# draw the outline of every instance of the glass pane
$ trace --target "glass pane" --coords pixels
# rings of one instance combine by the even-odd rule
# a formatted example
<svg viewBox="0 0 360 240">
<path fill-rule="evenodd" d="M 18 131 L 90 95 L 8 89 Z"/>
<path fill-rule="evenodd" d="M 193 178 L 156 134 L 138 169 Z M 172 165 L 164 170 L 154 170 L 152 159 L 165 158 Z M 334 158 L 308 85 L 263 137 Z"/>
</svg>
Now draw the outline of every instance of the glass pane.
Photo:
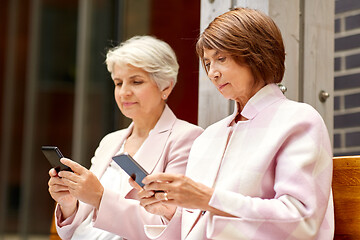
<svg viewBox="0 0 360 240">
<path fill-rule="evenodd" d="M 101 139 L 108 133 L 117 128 L 116 120 L 118 120 L 119 112 L 113 96 L 113 83 L 111 77 L 106 68 L 105 59 L 107 50 L 116 39 L 117 29 L 118 24 L 115 25 L 116 18 L 119 7 L 119 1 L 109 1 L 97 0 L 93 2 L 91 16 L 91 34 L 90 45 L 89 78 L 87 82 L 86 109 L 87 107 L 86 116 L 85 136 L 86 142 L 84 158 L 85 167 L 90 167 L 90 161 Z"/>
<path fill-rule="evenodd" d="M 4 103 L 5 93 L 4 95 L 5 81 L 6 57 L 6 50 L 5 52 L 7 41 L 6 37 L 1 37 L 0 40 L 0 95 L 1 93 L 0 100 L 0 137 L 1 135 L 0 142 L 0 165 L 1 169 L 5 166 L 5 162 L 2 158 L 3 154 L 2 144 L 4 137 L 5 133 L 3 129 L 4 119 L 4 107 L 5 109 Z M 2 210 L 5 208 L 5 201 L 6 197 L 5 195 L 7 178 L 2 173 L 0 178 L 0 237 L 1 235 L 4 220 L 5 222 L 5 216 L 2 215 L 6 213 Z M 7 36 L 6 31 L 7 33 L 8 27 L 8 19 L 9 7 L 8 1 L 2 1 L 0 5 L 0 32 L 3 36 Z M 6 169 L 0 171 L 1 173 Z"/>
<path fill-rule="evenodd" d="M 3 187 L 0 189 L 1 193 L 0 217 L 3 221 L 0 230 L 12 233 L 16 232 L 18 228 L 18 219 L 20 203 L 21 170 L 22 149 L 24 106 L 25 93 L 24 80 L 26 77 L 26 65 L 28 25 L 23 23 L 28 21 L 28 4 L 26 1 L 22 4 L 8 0 L 9 1 L 2 1 L 2 10 L 7 10 L 6 14 L 1 14 L 1 19 L 2 25 L 1 30 L 3 42 L 1 44 L 4 61 L 1 70 L 1 84 L 2 112 L 1 114 L 2 118 L 1 133 L 2 139 L 1 144 L 1 182 Z M 7 138 L 2 138 L 4 133 Z M 9 81 L 7 85 L 4 81 Z M 6 185 L 3 185 L 4 181 Z"/>
</svg>

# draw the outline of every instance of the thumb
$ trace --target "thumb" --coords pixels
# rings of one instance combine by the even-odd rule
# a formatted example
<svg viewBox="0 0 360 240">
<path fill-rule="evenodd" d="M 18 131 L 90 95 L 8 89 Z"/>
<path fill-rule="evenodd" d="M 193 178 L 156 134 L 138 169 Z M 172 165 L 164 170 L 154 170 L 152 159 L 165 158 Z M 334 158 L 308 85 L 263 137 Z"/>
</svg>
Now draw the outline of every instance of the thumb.
<svg viewBox="0 0 360 240">
<path fill-rule="evenodd" d="M 131 186 L 139 191 L 143 190 L 139 184 L 137 183 L 130 177 L 129 179 L 129 183 Z"/>
</svg>

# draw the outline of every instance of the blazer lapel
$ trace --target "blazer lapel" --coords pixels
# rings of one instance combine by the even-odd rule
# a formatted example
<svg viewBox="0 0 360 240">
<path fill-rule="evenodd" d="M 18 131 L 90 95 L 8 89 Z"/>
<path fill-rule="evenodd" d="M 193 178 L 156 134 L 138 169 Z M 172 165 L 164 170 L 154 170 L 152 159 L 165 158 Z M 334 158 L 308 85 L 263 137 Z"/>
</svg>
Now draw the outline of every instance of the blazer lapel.
<svg viewBox="0 0 360 240">
<path fill-rule="evenodd" d="M 211 140 L 211 146 L 196 146 L 191 149 L 190 157 L 190 161 L 187 168 L 186 175 L 193 179 L 195 181 L 200 182 L 209 187 L 214 187 L 214 186 L 218 172 L 221 166 L 223 156 L 225 152 L 228 139 L 230 133 L 230 129 L 227 125 L 227 121 L 225 121 L 221 124 L 218 124 L 216 131 L 212 130 L 214 133 Z M 204 161 L 198 158 L 206 159 L 207 161 L 205 164 Z M 206 168 L 206 171 L 199 171 L 199 169 L 203 169 Z M 205 142 L 209 142 L 208 140 Z"/>
<path fill-rule="evenodd" d="M 197 223 L 197 219 L 200 217 L 201 211 L 198 209 L 184 209 L 186 208 L 182 209 L 182 213 L 181 232 L 181 238 L 184 239 L 186 238 L 196 224 Z"/>
<path fill-rule="evenodd" d="M 176 117 L 167 105 L 166 105 L 164 110 L 160 118 L 154 128 L 149 134 L 148 138 L 145 141 L 140 149 L 136 160 L 149 174 L 152 173 L 155 167 L 161 158 L 163 153 L 169 137 L 173 126 L 176 120 Z"/>
<path fill-rule="evenodd" d="M 142 145 L 137 154 L 136 160 L 149 174 L 152 173 L 155 167 L 163 156 L 164 159 L 166 157 L 162 155 L 165 148 L 173 126 L 177 118 L 167 105 L 166 105 L 164 110 L 160 118 L 154 128 L 149 134 L 149 135 Z M 127 183 L 123 190 L 124 195 L 128 196 L 130 192 L 133 188 Z"/>
<path fill-rule="evenodd" d="M 186 172 L 186 175 L 196 182 L 200 182 L 205 185 L 209 187 L 215 187 L 216 179 L 220 168 L 222 163 L 222 159 L 225 152 L 226 146 L 228 139 L 230 131 L 229 125 L 235 117 L 237 113 L 237 109 L 235 106 L 235 110 L 233 114 L 224 119 L 220 122 L 218 122 L 216 126 L 212 126 L 213 133 L 211 137 L 213 138 L 211 142 L 211 146 L 207 146 L 206 150 L 203 145 L 198 149 L 193 147 L 191 151 L 190 157 L 191 161 L 188 165 L 188 168 Z M 198 221 L 203 217 L 199 210 L 187 209 L 183 209 L 182 226 L 182 236 L 185 237 L 196 227 Z M 205 166 L 202 161 L 196 161 L 199 159 L 194 159 L 191 157 L 192 155 L 202 157 L 209 159 Z M 199 169 L 203 169 L 206 168 L 206 171 L 199 171 Z M 212 146 L 216 146 L 216 148 L 210 148 Z"/>
<path fill-rule="evenodd" d="M 225 149 L 228 134 L 221 133 L 219 138 L 216 139 L 216 149 L 212 153 L 211 149 L 207 151 L 206 156 L 207 159 L 211 159 L 214 161 L 209 162 L 206 166 L 196 163 L 200 162 L 198 160 L 195 164 L 191 164 L 191 167 L 187 169 L 186 175 L 196 182 L 200 182 L 205 185 L 209 187 L 214 187 L 215 183 L 222 160 L 223 153 Z M 200 219 L 199 218 L 203 217 L 198 209 L 183 209 L 182 226 L 182 236 L 187 236 L 193 229 L 197 227 L 197 224 Z M 206 171 L 199 171 L 199 169 L 203 169 L 206 168 Z"/>
<path fill-rule="evenodd" d="M 141 148 L 141 152 L 137 155 L 136 161 L 150 174 L 152 173 L 155 167 L 160 160 L 161 157 L 164 149 L 163 146 L 165 145 L 169 135 L 170 135 L 170 131 L 166 131 L 164 132 L 151 134 L 146 140 L 143 144 Z M 133 189 L 130 184 L 126 184 L 122 190 L 126 199 L 128 196 Z M 144 144 L 147 142 L 151 143 L 149 144 Z M 123 180 L 126 181 L 126 179 Z"/>
<path fill-rule="evenodd" d="M 98 164 L 98 167 L 92 169 L 93 173 L 100 179 L 110 164 L 112 160 L 112 157 L 115 156 L 120 149 L 123 143 L 129 135 L 132 130 L 133 126 L 132 122 L 129 127 L 124 131 L 121 132 L 121 135 L 120 133 L 115 135 L 111 141 L 112 141 L 102 152 L 99 157 L 101 158 Z"/>
</svg>

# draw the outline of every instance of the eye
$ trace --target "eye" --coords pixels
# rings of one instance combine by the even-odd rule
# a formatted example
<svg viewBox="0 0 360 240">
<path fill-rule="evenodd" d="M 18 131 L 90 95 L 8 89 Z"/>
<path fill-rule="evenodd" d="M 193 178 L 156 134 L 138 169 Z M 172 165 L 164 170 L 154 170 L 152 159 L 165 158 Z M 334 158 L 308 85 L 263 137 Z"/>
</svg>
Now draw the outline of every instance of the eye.
<svg viewBox="0 0 360 240">
<path fill-rule="evenodd" d="M 122 86 L 122 82 L 120 81 L 114 81 L 114 85 L 117 86 Z"/>
<path fill-rule="evenodd" d="M 204 65 L 206 70 L 209 70 L 210 66 L 210 62 L 205 62 Z"/>
<path fill-rule="evenodd" d="M 220 57 L 217 59 L 221 62 L 225 62 L 226 61 L 226 57 Z"/>
<path fill-rule="evenodd" d="M 143 83 L 143 81 L 137 80 L 136 79 L 133 83 L 136 85 L 139 85 Z"/>
</svg>

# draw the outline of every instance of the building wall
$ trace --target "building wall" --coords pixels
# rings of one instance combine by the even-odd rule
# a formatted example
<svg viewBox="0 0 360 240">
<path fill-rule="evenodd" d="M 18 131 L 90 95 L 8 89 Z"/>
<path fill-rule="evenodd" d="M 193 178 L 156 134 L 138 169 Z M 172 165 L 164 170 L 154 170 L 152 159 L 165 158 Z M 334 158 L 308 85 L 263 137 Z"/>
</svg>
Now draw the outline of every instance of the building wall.
<svg viewBox="0 0 360 240">
<path fill-rule="evenodd" d="M 360 154 L 360 0 L 335 0 L 335 54 L 334 69 L 335 73 L 334 84 L 334 155 L 351 155 Z"/>
</svg>

